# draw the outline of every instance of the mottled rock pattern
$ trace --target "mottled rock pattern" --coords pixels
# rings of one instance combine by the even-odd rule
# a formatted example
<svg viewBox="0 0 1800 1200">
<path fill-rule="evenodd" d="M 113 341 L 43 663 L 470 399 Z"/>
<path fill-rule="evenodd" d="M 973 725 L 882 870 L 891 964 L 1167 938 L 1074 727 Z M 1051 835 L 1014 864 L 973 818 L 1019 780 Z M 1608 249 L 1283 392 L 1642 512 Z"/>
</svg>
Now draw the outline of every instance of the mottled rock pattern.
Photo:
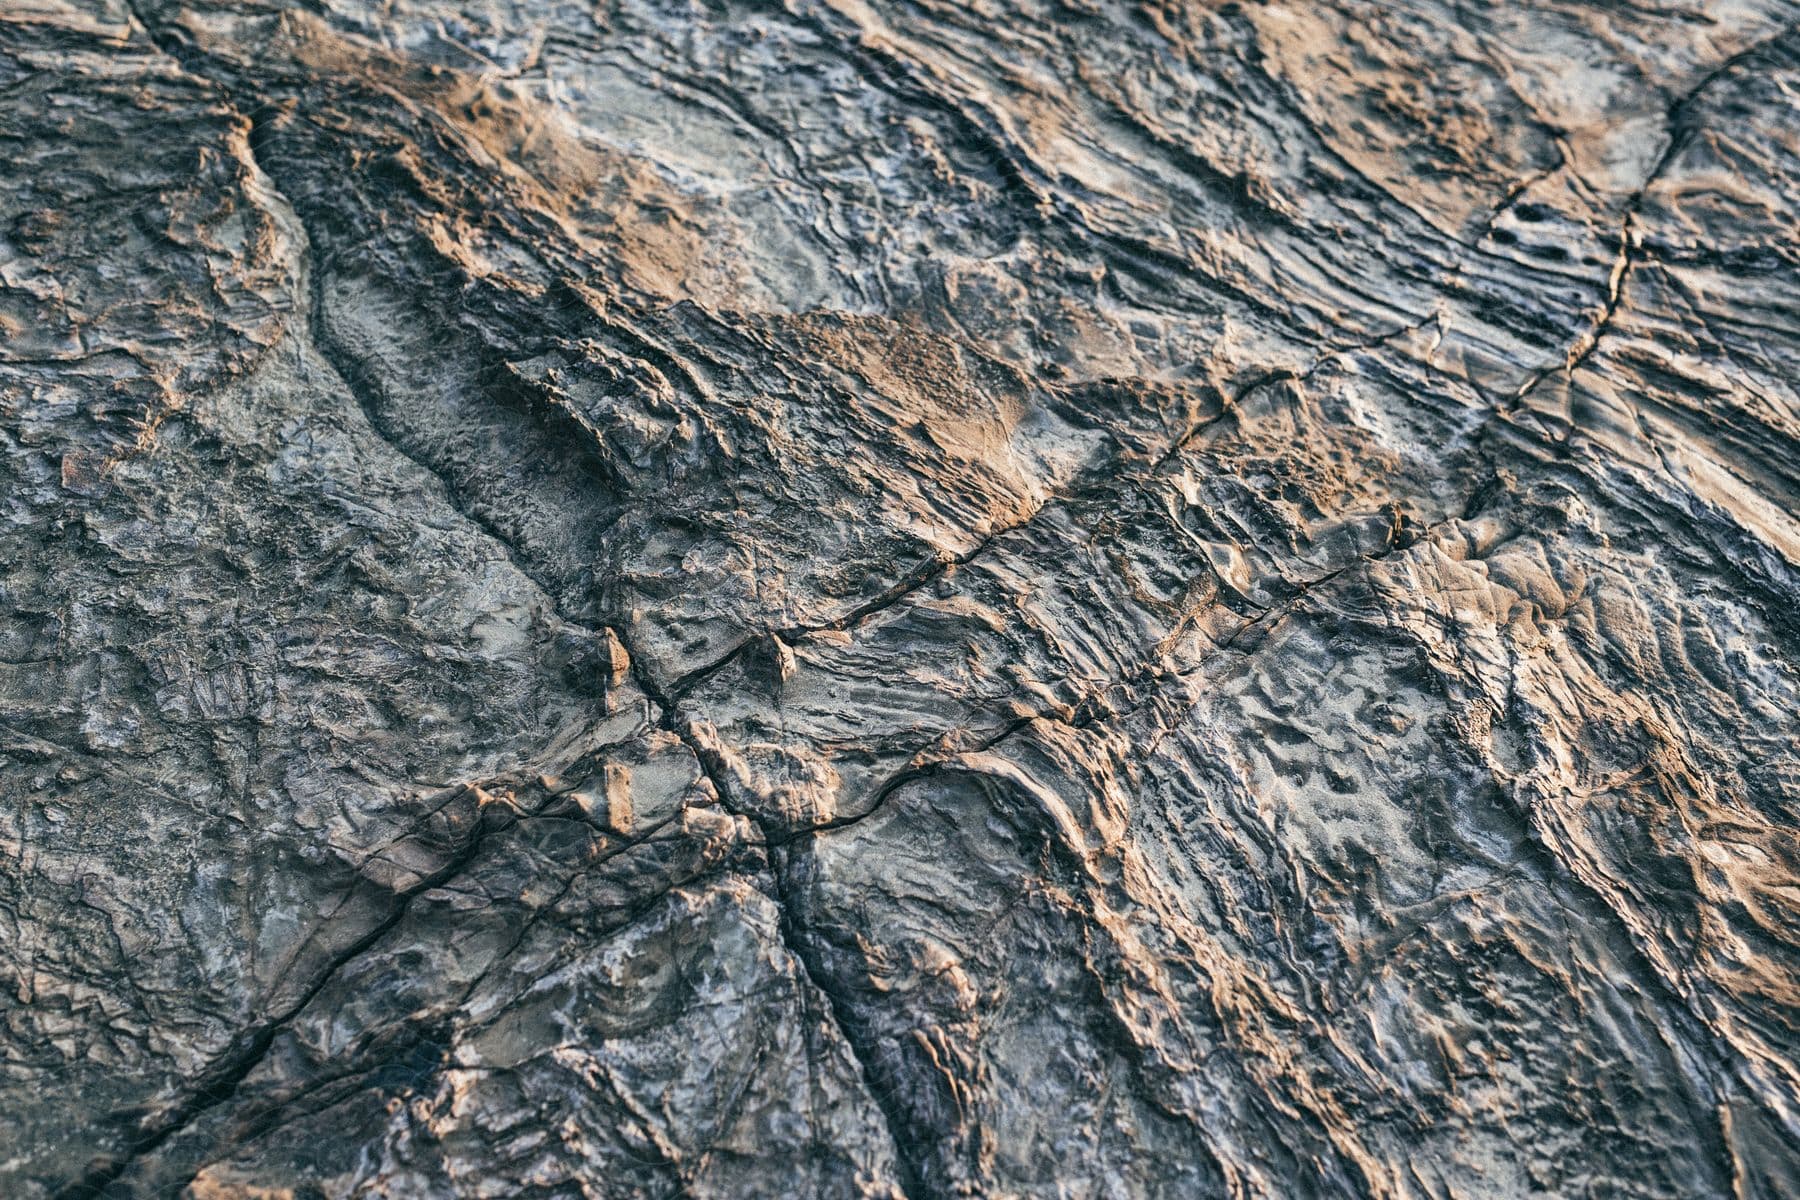
<svg viewBox="0 0 1800 1200">
<path fill-rule="evenodd" d="M 0 1194 L 23 1199 L 388 1197 L 1796 1197 L 1800 1185 L 1800 6 L 1769 0 L 1668 3 L 671 0 L 14 0 L 0 12 L 0 1070 Z"/>
</svg>

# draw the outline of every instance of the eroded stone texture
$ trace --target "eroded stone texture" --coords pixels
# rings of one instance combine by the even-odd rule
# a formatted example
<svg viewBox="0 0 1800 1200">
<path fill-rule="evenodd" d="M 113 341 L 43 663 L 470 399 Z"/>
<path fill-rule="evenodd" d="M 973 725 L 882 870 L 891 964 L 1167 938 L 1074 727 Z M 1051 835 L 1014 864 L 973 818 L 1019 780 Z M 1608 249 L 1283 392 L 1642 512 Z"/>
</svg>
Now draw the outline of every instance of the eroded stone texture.
<svg viewBox="0 0 1800 1200">
<path fill-rule="evenodd" d="M 856 3 L 22 0 L 0 20 L 0 1192 L 9 1197 L 1187 1197 L 1792 1196 L 1800 1194 L 1800 99 L 1800 12 L 1790 3 Z"/>
</svg>

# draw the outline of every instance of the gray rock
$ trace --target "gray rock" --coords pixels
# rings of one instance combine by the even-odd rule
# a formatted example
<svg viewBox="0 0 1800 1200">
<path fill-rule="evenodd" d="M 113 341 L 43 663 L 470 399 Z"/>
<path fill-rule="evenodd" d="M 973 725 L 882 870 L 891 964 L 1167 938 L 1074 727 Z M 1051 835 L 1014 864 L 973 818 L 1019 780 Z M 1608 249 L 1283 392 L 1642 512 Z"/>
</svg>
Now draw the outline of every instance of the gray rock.
<svg viewBox="0 0 1800 1200">
<path fill-rule="evenodd" d="M 1791 3 L 898 4 L 20 0 L 0 20 L 0 680 L 0 1196 L 274 1200 L 441 1197 L 1789 1197 L 1800 1190 L 1800 9 Z"/>
</svg>

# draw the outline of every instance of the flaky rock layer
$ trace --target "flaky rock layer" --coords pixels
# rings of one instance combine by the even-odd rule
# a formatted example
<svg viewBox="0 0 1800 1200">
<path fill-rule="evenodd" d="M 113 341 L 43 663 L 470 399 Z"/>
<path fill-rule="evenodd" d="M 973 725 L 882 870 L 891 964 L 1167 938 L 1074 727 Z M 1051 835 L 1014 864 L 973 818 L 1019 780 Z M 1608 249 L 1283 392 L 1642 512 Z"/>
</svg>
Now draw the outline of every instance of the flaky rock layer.
<svg viewBox="0 0 1800 1200">
<path fill-rule="evenodd" d="M 0 997 L 0 1196 L 293 1200 L 321 1197 L 1741 1197 L 1800 1196 L 1800 9 L 1789 3 L 1333 3 L 530 0 L 16 0 L 0 12 Z"/>
</svg>

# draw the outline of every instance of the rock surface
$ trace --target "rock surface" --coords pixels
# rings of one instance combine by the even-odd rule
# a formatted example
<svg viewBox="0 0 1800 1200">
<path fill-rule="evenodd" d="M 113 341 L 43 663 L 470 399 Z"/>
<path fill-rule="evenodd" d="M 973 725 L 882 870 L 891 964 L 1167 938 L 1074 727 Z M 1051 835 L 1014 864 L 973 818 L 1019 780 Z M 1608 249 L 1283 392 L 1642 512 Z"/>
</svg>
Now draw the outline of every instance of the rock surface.
<svg viewBox="0 0 1800 1200">
<path fill-rule="evenodd" d="M 0 1194 L 25 1200 L 377 1197 L 1794 1197 L 1800 1178 L 1800 6 L 1773 0 L 1331 2 L 451 0 L 12 0 L 0 16 L 0 985 Z"/>
</svg>

